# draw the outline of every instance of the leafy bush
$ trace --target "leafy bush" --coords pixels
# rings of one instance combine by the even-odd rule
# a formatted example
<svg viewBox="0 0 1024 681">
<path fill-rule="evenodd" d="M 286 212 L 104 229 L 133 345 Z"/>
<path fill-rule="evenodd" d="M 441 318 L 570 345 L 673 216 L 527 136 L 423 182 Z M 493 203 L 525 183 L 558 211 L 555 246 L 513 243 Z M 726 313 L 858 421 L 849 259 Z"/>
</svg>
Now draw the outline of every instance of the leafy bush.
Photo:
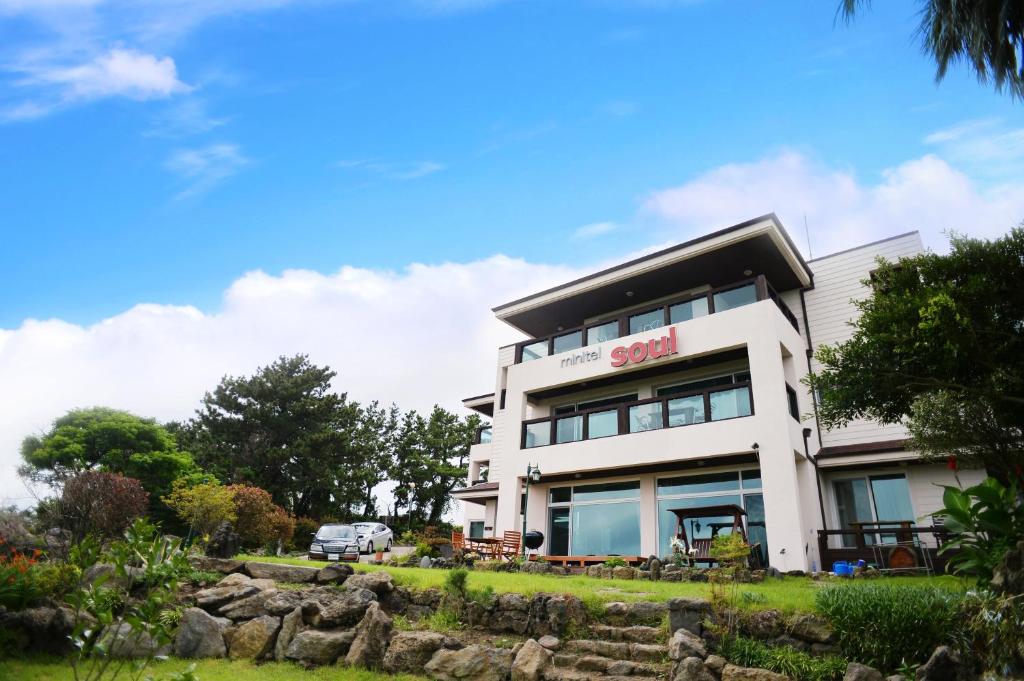
<svg viewBox="0 0 1024 681">
<path fill-rule="evenodd" d="M 433 546 L 425 542 L 420 542 L 416 544 L 415 555 L 417 558 L 428 557 L 437 557 L 439 553 L 435 546 Z"/>
<path fill-rule="evenodd" d="M 81 577 L 81 570 L 75 565 L 69 562 L 38 563 L 34 569 L 34 575 L 40 598 L 48 598 L 59 601 L 77 584 Z"/>
<path fill-rule="evenodd" d="M 243 545 L 249 548 L 262 546 L 278 541 L 285 542 L 291 539 L 295 529 L 295 520 L 281 507 L 275 504 L 270 493 L 259 487 L 238 484 L 227 487 L 231 494 L 236 516 L 235 529 L 241 538 Z"/>
<path fill-rule="evenodd" d="M 964 598 L 962 611 L 964 639 L 961 645 L 991 678 L 1024 678 L 1024 596 L 999 595 L 989 591 L 972 591 Z"/>
<path fill-rule="evenodd" d="M 319 528 L 321 523 L 311 518 L 305 517 L 297 517 L 294 521 L 293 534 L 288 544 L 289 550 L 305 550 L 308 546 L 311 535 L 315 534 Z"/>
<path fill-rule="evenodd" d="M 94 534 L 104 537 L 113 537 L 123 532 L 133 520 L 144 515 L 149 507 L 148 493 L 144 490 L 140 481 L 117 474 L 97 471 L 86 471 L 68 480 L 65 484 L 59 505 L 61 526 L 70 532 L 74 541 L 81 541 L 86 535 Z"/>
<path fill-rule="evenodd" d="M 0 537 L 0 605 L 13 610 L 20 610 L 26 607 L 40 596 L 40 590 L 35 578 L 35 570 L 37 554 L 27 555 L 15 549 L 6 549 L 6 542 Z"/>
<path fill-rule="evenodd" d="M 1020 502 L 1020 488 L 1014 483 L 1007 487 L 993 478 L 986 478 L 981 484 L 962 490 L 955 487 L 945 487 L 943 497 L 944 507 L 936 514 L 944 517 L 944 527 L 954 536 L 940 548 L 942 553 L 950 553 L 948 564 L 957 572 L 977 576 L 980 583 L 984 585 L 991 581 L 995 568 L 1007 552 L 1024 534 L 1024 506 Z"/>
<path fill-rule="evenodd" d="M 827 586 L 816 594 L 816 607 L 829 619 L 842 651 L 848 658 L 888 671 L 895 671 L 903 664 L 924 663 L 938 645 L 955 643 L 962 625 L 959 610 L 964 595 L 933 587 L 875 583 L 868 585 Z"/>
<path fill-rule="evenodd" d="M 766 669 L 802 681 L 832 681 L 843 678 L 847 665 L 846 660 L 836 656 L 816 657 L 793 649 L 787 646 L 771 646 L 749 638 L 734 636 L 726 636 L 720 641 L 718 652 L 729 661 L 740 666 Z"/>
<path fill-rule="evenodd" d="M 236 511 L 231 490 L 214 481 L 191 484 L 189 480 L 180 479 L 174 482 L 170 495 L 162 500 L 174 510 L 180 519 L 189 526 L 192 533 L 202 537 L 209 536 L 224 521 L 232 522 L 236 521 Z"/>
<path fill-rule="evenodd" d="M 617 567 L 628 566 L 628 562 L 621 558 L 617 557 L 610 557 L 604 561 L 603 565 L 607 567 Z"/>
</svg>

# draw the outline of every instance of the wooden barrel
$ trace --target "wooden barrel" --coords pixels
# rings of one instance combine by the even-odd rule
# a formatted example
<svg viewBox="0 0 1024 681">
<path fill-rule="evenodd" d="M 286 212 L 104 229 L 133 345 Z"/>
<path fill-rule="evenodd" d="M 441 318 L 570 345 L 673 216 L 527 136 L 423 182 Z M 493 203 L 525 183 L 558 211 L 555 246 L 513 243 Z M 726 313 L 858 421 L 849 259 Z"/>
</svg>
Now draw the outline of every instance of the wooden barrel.
<svg viewBox="0 0 1024 681">
<path fill-rule="evenodd" d="M 888 567 L 891 569 L 909 569 L 918 567 L 918 562 L 917 557 L 914 551 L 907 547 L 901 546 L 896 546 L 889 551 L 888 558 Z"/>
</svg>

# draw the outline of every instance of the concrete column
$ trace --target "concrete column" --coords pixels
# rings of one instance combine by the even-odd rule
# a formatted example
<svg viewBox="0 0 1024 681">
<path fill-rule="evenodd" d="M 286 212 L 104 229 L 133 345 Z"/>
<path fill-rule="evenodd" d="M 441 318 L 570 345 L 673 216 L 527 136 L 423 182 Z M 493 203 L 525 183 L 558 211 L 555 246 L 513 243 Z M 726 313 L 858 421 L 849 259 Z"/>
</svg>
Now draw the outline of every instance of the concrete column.
<svg viewBox="0 0 1024 681">
<path fill-rule="evenodd" d="M 657 506 L 655 480 L 655 476 L 646 476 L 640 479 L 640 516 L 641 550 L 642 556 L 659 555 L 658 547 Z"/>
</svg>

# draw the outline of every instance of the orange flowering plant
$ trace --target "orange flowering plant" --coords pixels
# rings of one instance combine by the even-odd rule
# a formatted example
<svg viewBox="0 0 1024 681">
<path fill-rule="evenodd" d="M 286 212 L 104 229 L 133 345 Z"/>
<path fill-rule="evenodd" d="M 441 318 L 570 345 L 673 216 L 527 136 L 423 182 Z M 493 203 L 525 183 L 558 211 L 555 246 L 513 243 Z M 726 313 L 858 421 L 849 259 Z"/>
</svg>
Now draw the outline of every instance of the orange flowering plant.
<svg viewBox="0 0 1024 681">
<path fill-rule="evenodd" d="M 30 554 L 25 554 L 10 546 L 3 537 L 0 537 L 0 605 L 13 610 L 23 609 L 41 595 L 39 590 L 34 569 L 40 554 L 37 549 Z"/>
</svg>

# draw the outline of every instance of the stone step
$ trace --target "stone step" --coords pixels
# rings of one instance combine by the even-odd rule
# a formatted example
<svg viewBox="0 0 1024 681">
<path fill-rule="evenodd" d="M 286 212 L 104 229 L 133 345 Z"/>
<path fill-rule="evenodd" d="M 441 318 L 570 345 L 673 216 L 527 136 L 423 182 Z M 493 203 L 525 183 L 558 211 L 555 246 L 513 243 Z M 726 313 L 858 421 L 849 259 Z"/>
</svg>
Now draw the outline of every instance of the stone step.
<svg viewBox="0 0 1024 681">
<path fill-rule="evenodd" d="M 668 646 L 656 644 L 584 639 L 566 641 L 562 649 L 564 653 L 576 654 L 581 656 L 594 655 L 619 660 L 628 660 L 636 662 L 665 662 L 668 658 Z"/>
<path fill-rule="evenodd" d="M 637 625 L 628 626 L 592 625 L 590 631 L 594 638 L 609 641 L 654 644 L 666 643 L 667 633 L 663 628 Z"/>
<path fill-rule="evenodd" d="M 606 674 L 596 674 L 592 672 L 549 666 L 544 670 L 543 675 L 545 681 L 589 681 L 596 678 L 602 679 L 602 681 L 636 681 L 637 677 L 633 676 L 629 676 Z M 668 678 L 668 672 L 659 676 L 659 678 Z"/>
</svg>

